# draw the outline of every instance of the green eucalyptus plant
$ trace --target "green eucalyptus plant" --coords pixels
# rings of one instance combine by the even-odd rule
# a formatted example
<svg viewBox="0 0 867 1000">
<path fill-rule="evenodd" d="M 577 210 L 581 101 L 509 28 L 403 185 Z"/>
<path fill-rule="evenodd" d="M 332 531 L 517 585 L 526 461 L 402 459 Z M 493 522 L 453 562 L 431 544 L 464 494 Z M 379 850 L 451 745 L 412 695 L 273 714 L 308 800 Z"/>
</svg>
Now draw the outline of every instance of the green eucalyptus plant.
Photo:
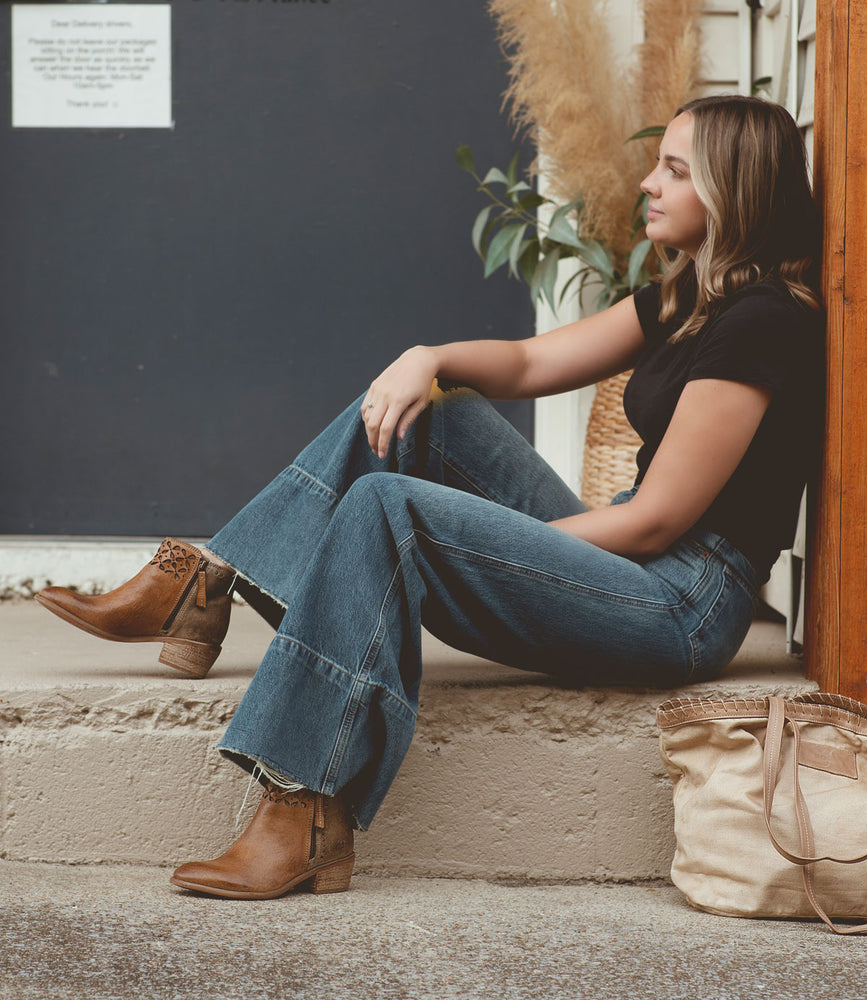
<svg viewBox="0 0 867 1000">
<path fill-rule="evenodd" d="M 477 181 L 477 188 L 491 202 L 478 212 L 472 228 L 472 244 L 483 261 L 485 278 L 507 264 L 510 274 L 529 285 L 532 302 L 544 297 L 556 312 L 570 289 L 580 296 L 588 284 L 600 285 L 595 304 L 597 310 L 615 303 L 646 283 L 652 275 L 648 262 L 652 241 L 638 238 L 646 222 L 647 196 L 640 195 L 632 210 L 631 249 L 627 260 L 622 264 L 602 241 L 581 235 L 581 222 L 586 203 L 580 198 L 565 204 L 559 204 L 541 195 L 518 176 L 518 153 L 514 155 L 506 171 L 492 166 L 482 179 L 477 172 L 472 150 L 465 144 L 456 151 L 457 164 Z M 564 285 L 559 294 L 555 295 L 559 261 L 576 257 L 582 266 Z M 640 131 L 626 141 L 663 134 L 664 128 L 654 126 Z"/>
</svg>

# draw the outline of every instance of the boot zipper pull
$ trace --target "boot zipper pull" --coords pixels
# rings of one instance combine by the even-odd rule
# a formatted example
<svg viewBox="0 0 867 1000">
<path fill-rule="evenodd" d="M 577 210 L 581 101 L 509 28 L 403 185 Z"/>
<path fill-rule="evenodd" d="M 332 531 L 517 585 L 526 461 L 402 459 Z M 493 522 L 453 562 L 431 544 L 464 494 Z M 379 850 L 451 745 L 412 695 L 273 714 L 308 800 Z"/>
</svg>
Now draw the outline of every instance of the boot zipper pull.
<svg viewBox="0 0 867 1000">
<path fill-rule="evenodd" d="M 206 573 L 204 569 L 200 569 L 198 573 L 198 587 L 197 592 L 196 605 L 201 608 L 206 608 L 207 604 L 206 591 Z"/>
<path fill-rule="evenodd" d="M 321 794 L 315 794 L 314 817 L 314 824 L 316 828 L 325 830 L 324 798 Z"/>
</svg>

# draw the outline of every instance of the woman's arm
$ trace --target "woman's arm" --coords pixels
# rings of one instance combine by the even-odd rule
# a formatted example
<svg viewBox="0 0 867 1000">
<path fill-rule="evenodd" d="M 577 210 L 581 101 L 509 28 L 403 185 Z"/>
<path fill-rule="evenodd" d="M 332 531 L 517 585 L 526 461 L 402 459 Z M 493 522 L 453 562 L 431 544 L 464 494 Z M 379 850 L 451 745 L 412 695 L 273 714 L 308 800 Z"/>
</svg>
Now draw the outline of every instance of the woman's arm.
<svg viewBox="0 0 867 1000">
<path fill-rule="evenodd" d="M 606 310 L 541 335 L 518 341 L 480 341 L 449 344 L 434 349 L 440 358 L 438 374 L 471 386 L 489 398 L 504 399 L 537 398 L 592 384 L 630 367 L 645 343 L 632 296 Z"/>
<path fill-rule="evenodd" d="M 433 380 L 439 376 L 473 387 L 487 397 L 501 399 L 536 398 L 591 384 L 630 367 L 645 343 L 633 301 L 631 297 L 604 311 L 540 336 L 520 341 L 488 340 L 452 343 L 433 347 L 418 346 L 406 351 L 371 384 L 362 411 L 372 449 L 384 457 L 394 431 L 401 439 L 428 401 Z"/>
<path fill-rule="evenodd" d="M 756 385 L 715 379 L 703 379 L 688 382 L 681 395 L 668 429 L 635 496 L 629 503 L 598 509 L 553 522 L 555 527 L 607 550 L 630 558 L 645 559 L 659 554 L 696 523 L 711 504 L 737 467 L 761 422 L 771 398 L 770 390 Z"/>
</svg>

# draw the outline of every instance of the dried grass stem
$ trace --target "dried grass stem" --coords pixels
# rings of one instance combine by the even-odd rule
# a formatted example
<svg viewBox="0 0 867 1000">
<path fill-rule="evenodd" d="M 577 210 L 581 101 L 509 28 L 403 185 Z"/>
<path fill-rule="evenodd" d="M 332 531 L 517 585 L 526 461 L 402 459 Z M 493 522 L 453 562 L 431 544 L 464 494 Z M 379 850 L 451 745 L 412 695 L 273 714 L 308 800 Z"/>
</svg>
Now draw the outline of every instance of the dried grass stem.
<svg viewBox="0 0 867 1000">
<path fill-rule="evenodd" d="M 503 99 L 517 128 L 532 137 L 538 151 L 530 172 L 544 172 L 551 194 L 565 203 L 580 198 L 587 203 L 583 218 L 583 234 L 604 240 L 621 259 L 628 255 L 632 212 L 640 182 L 656 144 L 626 143 L 626 138 L 646 125 L 664 124 L 675 107 L 695 94 L 700 70 L 700 42 L 697 0 L 643 0 L 646 40 L 628 67 L 622 67 L 615 54 L 605 4 L 599 0 L 488 0 L 499 40 L 509 62 L 509 85 Z"/>
</svg>

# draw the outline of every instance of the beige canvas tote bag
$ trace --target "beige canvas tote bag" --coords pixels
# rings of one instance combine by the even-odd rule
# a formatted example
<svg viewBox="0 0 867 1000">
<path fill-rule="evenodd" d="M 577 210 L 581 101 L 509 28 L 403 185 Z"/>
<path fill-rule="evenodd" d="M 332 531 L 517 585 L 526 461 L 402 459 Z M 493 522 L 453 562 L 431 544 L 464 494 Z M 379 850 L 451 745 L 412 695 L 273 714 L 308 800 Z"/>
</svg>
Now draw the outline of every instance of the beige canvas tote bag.
<svg viewBox="0 0 867 1000">
<path fill-rule="evenodd" d="M 662 758 L 674 784 L 676 850 L 671 872 L 673 881 L 694 906 L 718 914 L 748 917 L 819 917 L 839 933 L 864 933 L 867 926 L 836 928 L 830 918 L 867 918 L 867 831 L 867 705 L 835 694 L 815 693 L 788 699 L 674 699 L 661 704 L 657 713 Z"/>
</svg>

